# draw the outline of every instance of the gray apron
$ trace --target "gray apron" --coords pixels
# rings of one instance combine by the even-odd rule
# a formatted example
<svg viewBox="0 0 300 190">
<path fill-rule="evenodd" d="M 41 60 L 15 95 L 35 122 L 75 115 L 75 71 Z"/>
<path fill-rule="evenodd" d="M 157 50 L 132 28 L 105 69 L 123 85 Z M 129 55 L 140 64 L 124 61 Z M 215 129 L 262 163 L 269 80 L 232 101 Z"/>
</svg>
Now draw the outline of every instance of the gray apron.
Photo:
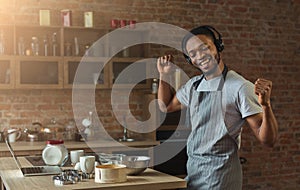
<svg viewBox="0 0 300 190">
<path fill-rule="evenodd" d="M 223 76 L 220 81 L 218 91 L 200 92 L 196 90 L 203 78 L 195 82 L 191 89 L 188 112 L 190 118 L 191 132 L 187 142 L 187 152 L 188 156 L 187 169 L 188 174 L 186 179 L 188 184 L 188 189 L 194 190 L 237 190 L 242 189 L 242 172 L 237 150 L 238 150 L 238 146 L 236 142 L 229 134 L 223 116 L 224 110 L 222 110 L 222 91 L 224 84 L 224 82 L 227 72 L 226 66 L 223 72 Z"/>
</svg>

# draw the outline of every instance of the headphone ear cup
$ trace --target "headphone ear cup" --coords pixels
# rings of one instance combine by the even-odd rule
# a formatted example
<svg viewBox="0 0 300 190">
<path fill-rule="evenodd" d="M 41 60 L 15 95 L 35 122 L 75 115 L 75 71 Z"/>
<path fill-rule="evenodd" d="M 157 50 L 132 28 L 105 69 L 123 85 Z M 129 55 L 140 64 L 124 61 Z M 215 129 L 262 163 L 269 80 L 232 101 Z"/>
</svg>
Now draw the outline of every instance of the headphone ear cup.
<svg viewBox="0 0 300 190">
<path fill-rule="evenodd" d="M 221 52 L 224 50 L 224 45 L 222 41 L 222 39 L 216 39 L 215 41 L 215 45 L 218 51 Z"/>
<path fill-rule="evenodd" d="M 186 60 L 189 64 L 192 64 L 191 58 L 184 53 L 183 54 L 183 55 Z"/>
</svg>

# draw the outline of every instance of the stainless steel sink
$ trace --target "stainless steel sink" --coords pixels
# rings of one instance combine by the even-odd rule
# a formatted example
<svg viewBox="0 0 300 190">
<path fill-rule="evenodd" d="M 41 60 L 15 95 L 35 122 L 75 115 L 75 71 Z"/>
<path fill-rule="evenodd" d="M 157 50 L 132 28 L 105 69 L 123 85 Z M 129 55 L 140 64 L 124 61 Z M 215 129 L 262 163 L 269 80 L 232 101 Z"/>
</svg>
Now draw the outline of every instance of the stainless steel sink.
<svg viewBox="0 0 300 190">
<path fill-rule="evenodd" d="M 121 142 L 132 142 L 136 140 L 132 138 L 123 138 L 125 137 L 117 139 Z"/>
</svg>

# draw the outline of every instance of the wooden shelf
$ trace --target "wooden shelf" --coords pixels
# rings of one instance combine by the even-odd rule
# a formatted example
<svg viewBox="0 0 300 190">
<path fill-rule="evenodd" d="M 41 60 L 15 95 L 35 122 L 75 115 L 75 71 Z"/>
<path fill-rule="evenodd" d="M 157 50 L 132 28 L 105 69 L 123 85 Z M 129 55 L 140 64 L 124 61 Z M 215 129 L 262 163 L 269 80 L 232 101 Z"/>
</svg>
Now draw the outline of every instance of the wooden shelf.
<svg viewBox="0 0 300 190">
<path fill-rule="evenodd" d="M 71 26 L 73 27 L 51 26 L 15 25 L 0 25 L 0 30 L 6 36 L 5 45 L 7 49 L 4 55 L 0 55 L 0 67 L 3 73 L 0 73 L 0 89 L 10 89 L 14 88 L 21 89 L 51 89 L 72 88 L 76 71 L 81 62 L 85 62 L 91 68 L 87 68 L 82 72 L 88 76 L 82 77 L 83 81 L 79 81 L 78 86 L 85 88 L 89 88 L 94 85 L 93 73 L 100 72 L 101 64 L 106 64 L 96 84 L 96 89 L 111 88 L 113 85 L 114 76 L 119 75 L 126 67 L 140 59 L 144 59 L 148 52 L 148 45 L 135 45 L 128 47 L 119 47 L 120 51 L 110 59 L 109 55 L 112 50 L 110 46 L 112 40 L 118 43 L 117 39 L 112 39 L 105 41 L 104 47 L 100 47 L 97 42 L 101 37 L 106 35 L 111 30 L 99 28 L 90 28 Z M 118 36 L 118 38 L 127 40 L 132 37 L 136 37 L 140 39 L 147 37 L 147 31 L 133 30 L 123 30 L 122 36 Z M 38 47 L 39 51 L 38 56 L 34 56 L 31 50 L 32 36 L 38 39 Z M 136 85 L 140 88 L 149 88 L 150 84 L 148 80 Z M 57 48 L 54 51 L 52 47 L 54 33 L 56 37 Z M 117 87 L 128 88 L 131 81 L 127 81 L 128 84 L 118 84 Z M 24 51 L 19 51 L 19 41 L 23 41 L 24 45 Z M 141 68 L 140 72 L 147 76 L 147 68 Z M 75 49 L 75 37 L 78 44 Z M 88 56 L 83 56 L 87 53 L 91 54 Z M 50 72 L 46 72 L 48 66 Z M 30 77 L 29 71 L 32 73 Z"/>
</svg>

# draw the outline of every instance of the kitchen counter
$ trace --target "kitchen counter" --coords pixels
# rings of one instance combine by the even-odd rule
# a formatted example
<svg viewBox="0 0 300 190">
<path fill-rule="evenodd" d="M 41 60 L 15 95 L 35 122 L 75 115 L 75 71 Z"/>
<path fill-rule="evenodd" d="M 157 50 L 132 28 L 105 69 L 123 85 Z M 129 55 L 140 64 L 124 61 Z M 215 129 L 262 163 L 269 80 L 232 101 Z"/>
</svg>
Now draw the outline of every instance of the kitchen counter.
<svg viewBox="0 0 300 190">
<path fill-rule="evenodd" d="M 103 184 L 94 182 L 94 179 L 90 179 L 79 182 L 76 184 L 72 184 L 61 186 L 55 186 L 52 180 L 52 176 L 44 176 L 24 177 L 19 169 L 17 169 L 17 166 L 13 159 L 8 157 L 4 158 L 0 158 L 0 165 L 1 189 L 5 189 L 9 190 L 20 189 L 28 190 L 37 189 L 49 190 L 56 189 L 89 189 L 130 190 L 150 190 L 165 189 L 169 189 L 186 188 L 186 181 L 180 178 L 165 174 L 148 168 L 145 172 L 140 175 L 136 176 L 128 176 L 127 181 L 122 183 Z M 22 166 L 30 166 L 31 164 L 23 157 L 19 158 L 19 159 Z"/>
<path fill-rule="evenodd" d="M 84 149 L 86 153 L 87 152 L 92 152 L 95 150 L 97 150 L 105 152 L 111 152 L 117 150 L 122 150 L 126 149 L 127 145 L 129 147 L 133 147 L 142 148 L 154 146 L 159 144 L 159 142 L 150 140 L 128 142 L 116 143 L 113 141 L 102 140 L 104 141 L 89 141 L 88 144 L 86 142 L 70 141 L 65 141 L 65 145 L 68 150 Z M 46 144 L 46 142 L 42 141 L 34 142 L 18 141 L 10 144 L 12 145 L 12 146 L 16 154 L 16 155 L 20 156 L 37 155 L 41 155 L 42 151 L 44 148 Z M 5 143 L 0 143 L 0 157 L 2 157 L 11 156 L 7 147 Z"/>
</svg>

